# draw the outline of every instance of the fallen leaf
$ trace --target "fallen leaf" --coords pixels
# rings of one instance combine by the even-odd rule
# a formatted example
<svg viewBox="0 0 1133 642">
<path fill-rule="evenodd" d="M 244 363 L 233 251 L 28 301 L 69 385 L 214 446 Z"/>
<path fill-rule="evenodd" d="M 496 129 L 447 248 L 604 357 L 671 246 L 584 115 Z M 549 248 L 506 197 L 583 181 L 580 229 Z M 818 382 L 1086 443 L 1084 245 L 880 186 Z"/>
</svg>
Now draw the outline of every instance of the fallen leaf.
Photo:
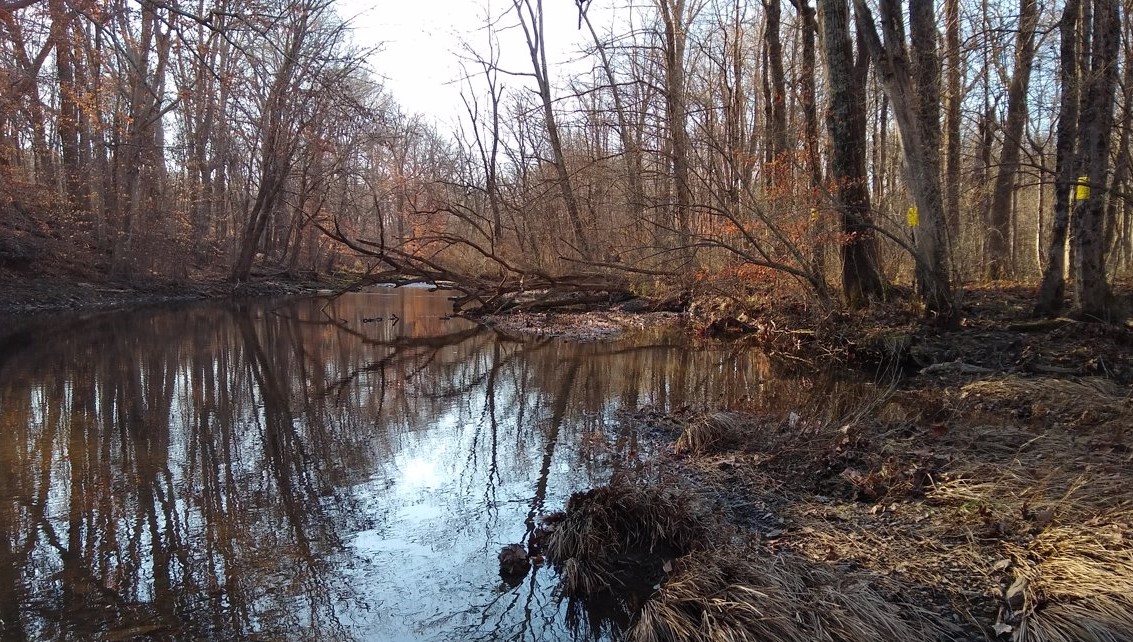
<svg viewBox="0 0 1133 642">
<path fill-rule="evenodd" d="M 992 567 L 994 571 L 1004 571 L 1011 567 L 1012 561 L 1013 560 L 1005 558 L 999 560 L 994 563 Z"/>
<path fill-rule="evenodd" d="M 1006 592 L 1005 600 L 1009 608 L 1015 611 L 1019 611 L 1025 604 L 1025 594 L 1028 584 L 1026 577 L 1018 576 Z"/>
<path fill-rule="evenodd" d="M 992 627 L 997 637 L 1000 636 L 1014 632 L 1014 627 L 1011 625 L 1003 623 L 997 623 Z"/>
<path fill-rule="evenodd" d="M 1053 507 L 1051 507 L 1035 512 L 1033 520 L 1036 526 L 1042 528 L 1048 526 L 1053 520 L 1055 512 Z"/>
</svg>

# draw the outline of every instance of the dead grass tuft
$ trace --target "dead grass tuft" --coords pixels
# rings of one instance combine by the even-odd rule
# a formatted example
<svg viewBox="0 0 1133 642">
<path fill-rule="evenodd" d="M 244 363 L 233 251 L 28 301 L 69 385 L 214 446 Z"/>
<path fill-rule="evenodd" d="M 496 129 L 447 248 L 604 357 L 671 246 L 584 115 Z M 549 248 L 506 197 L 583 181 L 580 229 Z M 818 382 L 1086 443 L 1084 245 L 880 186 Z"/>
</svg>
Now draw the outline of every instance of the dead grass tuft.
<svg viewBox="0 0 1133 642">
<path fill-rule="evenodd" d="M 1131 514 L 1126 513 L 1083 525 L 1053 527 L 1042 532 L 1028 545 L 1009 547 L 1015 566 L 1016 581 L 1025 580 L 1021 603 L 1015 603 L 1015 613 L 1005 621 L 1016 628 L 1015 639 L 1020 642 L 1103 641 L 1133 640 L 1133 551 L 1129 548 Z"/>
<path fill-rule="evenodd" d="M 749 424 L 741 414 L 727 412 L 717 412 L 699 416 L 683 429 L 675 444 L 675 453 L 685 455 L 701 455 L 733 446 L 739 443 L 747 431 Z"/>
<path fill-rule="evenodd" d="M 608 600 L 611 595 L 624 595 L 635 574 L 639 597 L 627 613 L 631 620 L 626 639 L 640 642 L 672 642 L 766 640 L 797 641 L 825 640 L 847 642 L 929 640 L 947 638 L 950 630 L 937 615 L 923 609 L 890 601 L 870 583 L 871 575 L 850 573 L 791 554 L 769 555 L 752 545 L 733 538 L 699 495 L 663 485 L 640 486 L 624 483 L 575 494 L 550 538 L 547 552 L 561 574 L 559 593 L 569 598 Z"/>
<path fill-rule="evenodd" d="M 621 581 L 617 577 L 627 564 L 660 567 L 665 558 L 682 555 L 699 542 L 707 540 L 712 519 L 702 500 L 689 491 L 663 484 L 638 485 L 622 483 L 597 488 L 573 495 L 569 500 L 562 518 L 556 524 L 548 540 L 547 553 L 550 559 L 562 565 L 567 581 L 560 587 L 566 596 L 594 594 L 596 588 Z"/>
<path fill-rule="evenodd" d="M 792 555 L 762 556 L 747 550 L 701 551 L 680 560 L 677 569 L 654 597 L 647 602 L 626 636 L 632 642 L 756 641 L 901 641 L 946 639 L 948 631 L 931 612 L 887 601 L 863 576 L 845 575 Z"/>
</svg>

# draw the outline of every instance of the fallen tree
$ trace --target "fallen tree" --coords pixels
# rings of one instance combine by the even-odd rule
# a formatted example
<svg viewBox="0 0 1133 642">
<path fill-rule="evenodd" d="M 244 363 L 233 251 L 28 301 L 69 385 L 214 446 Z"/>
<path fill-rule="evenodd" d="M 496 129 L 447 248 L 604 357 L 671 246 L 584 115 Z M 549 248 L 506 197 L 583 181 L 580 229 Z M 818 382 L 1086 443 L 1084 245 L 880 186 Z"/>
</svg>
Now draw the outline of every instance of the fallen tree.
<svg viewBox="0 0 1133 642">
<path fill-rule="evenodd" d="M 617 266 L 606 263 L 587 263 L 591 270 L 560 274 L 515 264 L 473 241 L 446 234 L 432 235 L 421 242 L 421 246 L 439 248 L 431 252 L 410 252 L 387 244 L 383 238 L 372 240 L 354 237 L 346 233 L 335 218 L 333 229 L 316 223 L 323 233 L 361 255 L 377 261 L 377 265 L 385 269 L 367 271 L 367 279 L 373 282 L 390 281 L 401 283 L 442 283 L 461 294 L 452 298 L 454 312 L 469 315 L 498 313 L 511 310 L 540 311 L 588 305 L 606 305 L 628 300 L 635 297 L 627 273 L 647 273 L 655 277 L 670 277 L 676 275 Z M 473 274 L 453 266 L 442 257 L 445 249 L 460 246 L 473 250 L 496 266 L 496 274 Z M 623 274 L 613 271 L 614 266 L 620 268 Z"/>
</svg>

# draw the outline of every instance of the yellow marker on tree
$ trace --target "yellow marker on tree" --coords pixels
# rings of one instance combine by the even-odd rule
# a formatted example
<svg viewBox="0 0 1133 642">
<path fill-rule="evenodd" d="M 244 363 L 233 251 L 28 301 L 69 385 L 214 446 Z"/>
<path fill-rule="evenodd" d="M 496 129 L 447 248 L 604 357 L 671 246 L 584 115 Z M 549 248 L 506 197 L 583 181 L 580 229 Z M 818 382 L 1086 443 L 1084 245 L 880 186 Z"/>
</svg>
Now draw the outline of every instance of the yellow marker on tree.
<svg viewBox="0 0 1133 642">
<path fill-rule="evenodd" d="M 1090 196 L 1089 176 L 1080 176 L 1075 187 L 1074 195 L 1074 200 L 1081 201 L 1088 199 Z"/>
<path fill-rule="evenodd" d="M 919 224 L 919 212 L 917 206 L 913 206 L 908 209 L 907 216 L 907 222 L 908 226 L 913 227 L 917 227 Z"/>
</svg>

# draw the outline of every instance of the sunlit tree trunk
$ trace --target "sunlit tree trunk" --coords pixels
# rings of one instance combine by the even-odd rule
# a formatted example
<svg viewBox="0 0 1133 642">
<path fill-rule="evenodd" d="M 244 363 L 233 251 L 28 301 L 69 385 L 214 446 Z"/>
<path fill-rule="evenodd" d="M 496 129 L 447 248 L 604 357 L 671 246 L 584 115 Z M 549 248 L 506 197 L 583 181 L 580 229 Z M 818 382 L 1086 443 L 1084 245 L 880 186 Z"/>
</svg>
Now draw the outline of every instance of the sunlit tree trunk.
<svg viewBox="0 0 1133 642">
<path fill-rule="evenodd" d="M 1078 33 L 1081 20 L 1082 0 L 1066 0 L 1059 25 L 1060 35 L 1060 74 L 1061 96 L 1056 138 L 1056 165 L 1054 181 L 1054 212 L 1051 230 L 1051 238 L 1046 265 L 1040 286 L 1035 311 L 1036 315 L 1050 315 L 1060 313 L 1064 304 L 1067 232 L 1069 228 L 1072 187 L 1076 170 L 1074 166 L 1081 90 L 1079 83 L 1079 58 L 1080 54 Z"/>
<path fill-rule="evenodd" d="M 1117 0 L 1093 0 L 1092 47 L 1089 74 L 1084 84 L 1079 137 L 1081 144 L 1079 154 L 1081 167 L 1090 187 L 1089 196 L 1077 204 L 1071 221 L 1072 267 L 1076 313 L 1084 318 L 1105 319 L 1109 317 L 1110 294 L 1106 276 L 1104 256 L 1105 248 L 1105 201 L 1107 194 L 1110 142 L 1114 119 L 1114 96 L 1117 83 L 1117 67 L 1120 44 L 1120 14 Z"/>
<path fill-rule="evenodd" d="M 691 239 L 691 210 L 692 200 L 689 138 L 686 121 L 687 117 L 685 54 L 689 26 L 699 9 L 699 0 L 693 0 L 690 6 L 686 0 L 654 0 L 660 11 L 663 25 L 663 49 L 665 80 L 666 118 L 675 196 L 673 210 L 678 239 L 677 247 L 685 264 L 692 262 Z"/>
<path fill-rule="evenodd" d="M 1007 115 L 1003 130 L 1003 140 L 988 214 L 989 228 L 985 240 L 986 278 L 993 281 L 1014 275 L 1014 267 L 1009 259 L 1008 239 L 1013 220 L 1012 204 L 1022 142 L 1028 111 L 1027 104 L 1032 65 L 1035 53 L 1035 31 L 1037 26 L 1038 10 L 1036 0 L 1020 0 L 1020 26 L 1017 36 L 1015 64 L 1007 95 Z"/>
<path fill-rule="evenodd" d="M 940 69 L 937 53 L 935 12 L 932 2 L 912 2 L 910 12 L 910 39 L 906 45 L 902 4 L 899 0 L 882 0 L 879 5 L 884 38 L 883 45 L 870 11 L 863 0 L 854 0 L 860 32 L 872 56 L 878 76 L 893 107 L 893 112 L 901 134 L 906 180 L 919 213 L 919 224 L 915 233 L 915 250 L 917 286 L 928 313 L 947 323 L 955 320 L 956 308 L 947 261 L 948 247 L 944 229 L 944 215 L 940 179 L 940 110 L 939 99 Z"/>
</svg>

